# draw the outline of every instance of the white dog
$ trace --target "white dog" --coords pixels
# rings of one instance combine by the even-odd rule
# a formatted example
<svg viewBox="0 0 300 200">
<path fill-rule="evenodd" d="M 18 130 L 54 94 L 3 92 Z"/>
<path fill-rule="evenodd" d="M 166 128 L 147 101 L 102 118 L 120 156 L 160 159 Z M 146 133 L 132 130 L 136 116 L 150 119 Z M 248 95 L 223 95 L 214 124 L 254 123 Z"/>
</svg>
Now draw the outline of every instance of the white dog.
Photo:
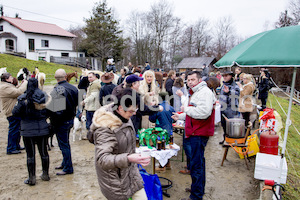
<svg viewBox="0 0 300 200">
<path fill-rule="evenodd" d="M 0 77 L 2 74 L 7 72 L 7 68 L 6 67 L 4 68 L 0 68 Z"/>
<path fill-rule="evenodd" d="M 78 117 L 76 117 L 74 118 L 74 122 L 72 134 L 73 134 L 73 143 L 75 140 L 76 132 L 79 131 L 80 131 L 79 140 L 82 140 L 82 134 L 83 132 L 86 128 L 85 124 L 86 120 L 86 116 L 84 115 L 81 116 L 81 120 L 80 122 Z"/>
</svg>

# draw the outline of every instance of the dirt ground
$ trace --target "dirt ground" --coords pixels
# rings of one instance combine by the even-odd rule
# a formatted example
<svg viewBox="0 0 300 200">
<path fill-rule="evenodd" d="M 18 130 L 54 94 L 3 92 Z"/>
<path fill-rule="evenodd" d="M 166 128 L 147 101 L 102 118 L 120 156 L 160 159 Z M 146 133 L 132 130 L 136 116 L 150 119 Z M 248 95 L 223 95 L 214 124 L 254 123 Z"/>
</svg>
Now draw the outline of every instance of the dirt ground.
<svg viewBox="0 0 300 200">
<path fill-rule="evenodd" d="M 55 199 L 59 200 L 72 199 L 76 200 L 89 199 L 105 199 L 105 197 L 101 194 L 97 180 L 94 164 L 94 146 L 86 140 L 78 141 L 78 135 L 75 142 L 71 142 L 72 157 L 74 168 L 74 174 L 63 176 L 55 176 L 56 172 L 55 167 L 60 165 L 62 158 L 61 150 L 60 152 L 55 136 L 53 140 L 55 146 L 49 151 L 50 159 L 50 169 L 49 171 L 51 180 L 47 182 L 42 181 L 39 176 L 42 172 L 39 154 L 36 155 L 37 165 L 37 182 L 35 186 L 28 186 L 22 182 L 27 178 L 26 155 L 25 150 L 21 154 L 13 155 L 6 155 L 8 123 L 4 116 L 0 113 L 0 200 L 31 199 L 37 199 L 50 200 Z M 220 199 L 225 200 L 234 199 L 253 200 L 259 198 L 259 181 L 254 179 L 254 172 L 255 160 L 252 158 L 249 164 L 249 171 L 246 167 L 244 160 L 239 159 L 238 155 L 231 148 L 229 151 L 223 167 L 220 166 L 224 150 L 218 143 L 222 137 L 222 131 L 220 126 L 216 126 L 215 135 L 211 137 L 207 145 L 205 154 L 206 160 L 206 193 L 204 199 L 209 200 L 215 200 Z M 180 150 L 177 156 L 171 159 L 172 169 L 165 172 L 156 173 L 160 176 L 170 179 L 173 183 L 173 187 L 167 191 L 171 196 L 170 198 L 164 197 L 164 200 L 176 200 L 187 197 L 190 195 L 184 189 L 190 187 L 191 179 L 189 175 L 183 175 L 178 173 L 186 164 L 182 160 L 182 153 Z M 182 146 L 182 136 L 175 134 L 175 143 Z M 145 168 L 149 172 L 151 172 L 151 165 Z"/>
</svg>

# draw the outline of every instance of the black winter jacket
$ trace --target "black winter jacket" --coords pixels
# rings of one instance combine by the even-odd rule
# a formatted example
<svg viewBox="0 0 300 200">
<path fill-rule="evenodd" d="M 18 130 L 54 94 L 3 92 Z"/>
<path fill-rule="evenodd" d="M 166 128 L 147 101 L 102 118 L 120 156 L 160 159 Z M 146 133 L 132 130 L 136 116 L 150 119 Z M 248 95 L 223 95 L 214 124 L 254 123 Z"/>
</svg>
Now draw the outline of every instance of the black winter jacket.
<svg viewBox="0 0 300 200">
<path fill-rule="evenodd" d="M 51 93 L 52 101 L 56 99 L 58 99 L 63 96 L 65 99 L 66 108 L 63 110 L 55 112 L 50 112 L 50 115 L 51 123 L 53 126 L 62 124 L 67 121 L 73 120 L 76 114 L 76 108 L 78 104 L 78 91 L 76 87 L 70 84 L 66 81 L 61 81 L 56 85 Z"/>
<path fill-rule="evenodd" d="M 107 101 L 103 102 L 103 99 L 104 101 L 105 96 L 113 94 L 112 93 L 112 92 L 116 86 L 115 84 L 109 83 L 105 83 L 101 88 L 99 94 L 99 100 L 102 107 L 106 102 L 109 102 L 109 104 L 112 99 L 108 98 L 110 99 L 105 99 Z"/>
<path fill-rule="evenodd" d="M 48 135 L 49 133 L 49 128 L 48 124 L 46 121 L 47 117 L 48 118 L 47 114 L 46 105 L 46 96 L 40 89 L 36 89 L 33 95 L 33 100 L 36 108 L 28 112 L 26 108 L 27 106 L 26 93 L 18 97 L 18 102 L 14 108 L 12 112 L 15 116 L 21 117 L 21 126 L 20 130 L 21 136 L 29 137 L 40 136 Z"/>
<path fill-rule="evenodd" d="M 174 82 L 174 80 L 170 78 L 169 77 L 166 81 L 165 86 L 167 93 L 168 91 L 169 96 L 173 95 L 172 89 Z"/>
<path fill-rule="evenodd" d="M 111 72 L 116 73 L 116 69 L 115 65 L 107 65 L 106 68 L 106 72 L 110 72 L 113 71 Z"/>
<path fill-rule="evenodd" d="M 131 118 L 132 122 L 136 132 L 136 134 L 138 130 L 141 129 L 142 120 L 142 116 L 147 115 L 152 115 L 159 111 L 159 107 L 157 106 L 148 106 L 143 103 L 141 103 L 138 110 L 137 111 L 135 116 L 134 114 Z M 142 99 L 141 98 L 140 95 L 137 92 L 138 98 Z"/>
<path fill-rule="evenodd" d="M 268 93 L 269 79 L 266 77 L 260 77 L 259 83 L 258 86 L 259 94 L 258 99 L 266 99 L 268 97 Z"/>
</svg>

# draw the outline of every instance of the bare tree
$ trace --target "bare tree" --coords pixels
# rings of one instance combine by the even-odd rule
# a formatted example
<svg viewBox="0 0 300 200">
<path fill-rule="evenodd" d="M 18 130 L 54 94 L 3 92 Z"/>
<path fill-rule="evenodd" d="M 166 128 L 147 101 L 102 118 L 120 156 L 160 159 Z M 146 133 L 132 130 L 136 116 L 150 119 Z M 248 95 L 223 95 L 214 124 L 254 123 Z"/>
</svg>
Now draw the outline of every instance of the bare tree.
<svg viewBox="0 0 300 200">
<path fill-rule="evenodd" d="M 213 47 L 215 56 L 218 60 L 219 59 L 226 54 L 229 50 L 235 46 L 236 42 L 236 38 L 235 29 L 233 25 L 233 22 L 230 16 L 228 17 L 224 17 L 219 19 L 215 26 L 214 35 L 214 43 Z"/>
<path fill-rule="evenodd" d="M 194 26 L 194 43 L 195 53 L 198 57 L 206 55 L 207 50 L 208 48 L 209 42 L 211 39 L 209 25 L 209 20 L 204 18 L 200 18 L 196 23 Z"/>
<path fill-rule="evenodd" d="M 195 24 L 191 25 L 190 25 L 185 28 L 181 37 L 182 55 L 185 57 L 192 57 L 197 56 L 195 57 L 207 56 L 211 56 L 210 50 L 211 36 L 211 31 L 209 26 L 209 22 L 207 19 L 203 18 L 199 18 L 199 19 Z"/>
<path fill-rule="evenodd" d="M 275 28 L 279 28 L 284 27 L 295 25 L 297 24 L 294 19 L 289 16 L 288 17 L 288 12 L 286 9 L 285 12 L 281 12 L 279 19 L 279 21 L 275 23 Z"/>
<path fill-rule="evenodd" d="M 183 56 L 180 55 L 180 38 L 182 30 L 181 29 L 181 21 L 178 17 L 177 19 L 176 17 L 173 29 L 169 35 L 168 49 L 166 53 L 167 54 L 169 55 L 169 64 L 171 69 L 175 69 L 173 68 L 183 59 L 179 59 Z"/>
<path fill-rule="evenodd" d="M 152 5 L 150 10 L 147 15 L 147 24 L 149 28 L 150 32 L 154 37 L 154 43 L 155 47 L 154 52 L 154 66 L 156 67 L 160 67 L 164 65 L 163 60 L 164 46 L 163 46 L 169 32 L 174 25 L 175 19 L 173 15 L 172 8 L 172 7 L 167 1 L 163 0 L 153 5 Z"/>
<path fill-rule="evenodd" d="M 147 26 L 145 25 L 147 24 L 146 19 L 147 13 L 132 12 L 129 18 L 129 20 L 127 20 L 127 25 L 132 44 L 131 45 L 133 54 L 130 59 L 136 65 L 144 63 L 150 59 L 153 55 L 152 46 L 152 42 L 153 40 Z"/>
<path fill-rule="evenodd" d="M 290 0 L 289 4 L 289 8 L 290 12 L 292 15 L 294 19 L 294 23 L 297 24 L 300 22 L 300 0 Z"/>
<path fill-rule="evenodd" d="M 191 57 L 193 56 L 192 52 L 193 46 L 194 45 L 193 42 L 193 26 L 191 25 L 186 27 L 185 27 L 182 34 L 181 39 L 181 47 L 182 55 L 185 57 Z"/>
<path fill-rule="evenodd" d="M 72 46 L 73 50 L 78 51 L 82 51 L 85 49 L 81 48 L 81 46 L 83 41 L 86 36 L 86 34 L 84 32 L 82 27 L 78 26 L 75 27 L 71 26 L 70 26 L 68 30 L 71 33 L 77 36 L 77 37 L 73 39 L 73 42 Z"/>
</svg>

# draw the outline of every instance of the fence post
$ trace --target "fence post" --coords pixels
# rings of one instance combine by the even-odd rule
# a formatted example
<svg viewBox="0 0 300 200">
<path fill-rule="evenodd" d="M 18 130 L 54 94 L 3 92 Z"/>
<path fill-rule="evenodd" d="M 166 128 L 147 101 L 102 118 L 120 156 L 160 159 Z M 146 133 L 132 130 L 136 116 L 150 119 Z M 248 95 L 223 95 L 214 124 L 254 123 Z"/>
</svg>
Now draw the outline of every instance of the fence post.
<svg viewBox="0 0 300 200">
<path fill-rule="evenodd" d="M 290 91 L 290 86 L 287 86 L 286 91 L 288 94 Z"/>
</svg>

